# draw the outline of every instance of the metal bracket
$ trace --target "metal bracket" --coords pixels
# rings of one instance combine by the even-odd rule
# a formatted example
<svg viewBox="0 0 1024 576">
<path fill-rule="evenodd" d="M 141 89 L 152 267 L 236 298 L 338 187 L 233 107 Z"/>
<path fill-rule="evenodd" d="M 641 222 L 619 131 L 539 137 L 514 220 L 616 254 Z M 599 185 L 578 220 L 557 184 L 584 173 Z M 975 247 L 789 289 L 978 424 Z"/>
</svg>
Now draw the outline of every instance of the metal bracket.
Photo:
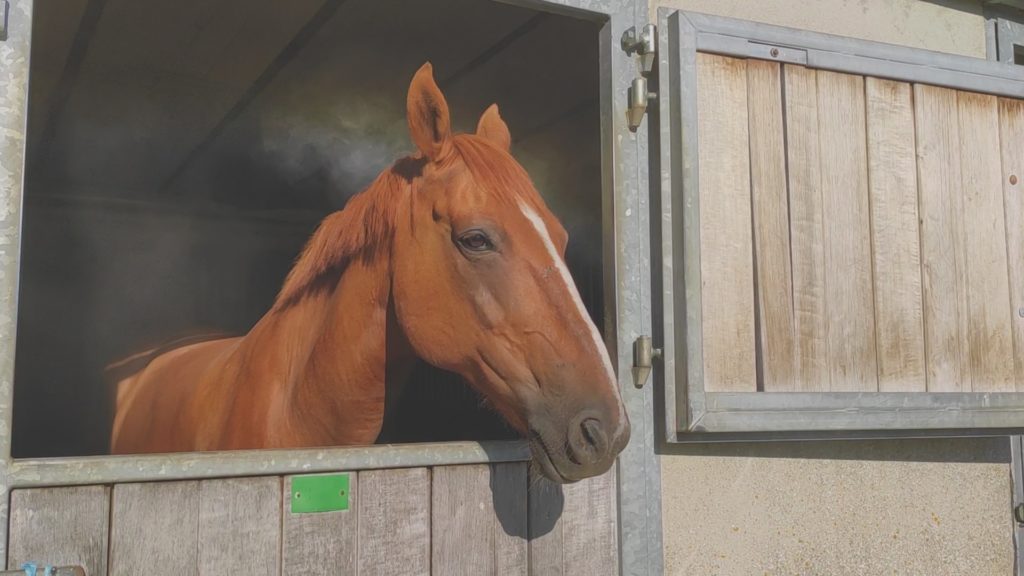
<svg viewBox="0 0 1024 576">
<path fill-rule="evenodd" d="M 646 112 L 649 101 L 656 98 L 656 93 L 647 90 L 647 78 L 652 71 L 657 52 L 656 44 L 657 32 L 655 24 L 646 24 L 638 35 L 636 28 L 631 27 L 624 31 L 620 41 L 621 48 L 630 56 L 636 54 L 639 58 L 640 76 L 634 79 L 628 90 L 627 125 L 632 132 L 637 130 Z"/>
<path fill-rule="evenodd" d="M 635 340 L 633 349 L 634 359 L 634 363 L 632 370 L 635 388 L 641 389 L 645 385 L 649 377 L 653 367 L 653 359 L 662 357 L 662 350 L 653 347 L 651 336 L 641 335 Z"/>
<path fill-rule="evenodd" d="M 8 0 L 0 0 L 0 41 L 6 41 L 8 37 L 10 4 Z"/>
<path fill-rule="evenodd" d="M 620 41 L 621 47 L 628 55 L 637 54 L 640 58 L 640 64 L 641 74 L 646 77 L 652 71 L 657 51 L 656 44 L 657 32 L 655 24 L 646 24 L 638 36 L 635 26 L 631 27 L 624 31 Z"/>
</svg>

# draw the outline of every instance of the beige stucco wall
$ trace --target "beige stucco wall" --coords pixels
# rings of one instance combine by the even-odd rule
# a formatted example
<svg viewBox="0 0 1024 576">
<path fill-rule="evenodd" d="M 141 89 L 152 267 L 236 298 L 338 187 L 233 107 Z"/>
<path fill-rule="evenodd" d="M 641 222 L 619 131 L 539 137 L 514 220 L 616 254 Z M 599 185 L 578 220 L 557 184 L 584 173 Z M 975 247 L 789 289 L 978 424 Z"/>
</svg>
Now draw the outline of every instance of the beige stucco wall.
<svg viewBox="0 0 1024 576">
<path fill-rule="evenodd" d="M 685 447 L 661 459 L 665 563 L 667 575 L 850 575 L 995 576 L 1013 573 L 1012 524 L 1010 514 L 1011 489 L 1005 439 L 865 442 L 845 442 Z"/>
<path fill-rule="evenodd" d="M 655 13 L 658 7 L 672 8 L 736 18 L 820 32 L 984 58 L 986 54 L 984 20 L 980 1 L 964 0 L 938 0 L 932 1 L 912 0 L 650 0 L 651 11 Z"/>
<path fill-rule="evenodd" d="M 1012 574 L 1013 553 L 1008 456 L 1004 439 L 978 440 L 938 440 L 681 446 L 661 457 L 665 569 L 667 575 L 874 575 L 878 574 L 995 576 Z M 985 33 L 980 3 L 952 0 L 929 2 L 914 0 L 652 0 L 651 7 L 666 6 L 890 43 L 985 58 Z"/>
</svg>

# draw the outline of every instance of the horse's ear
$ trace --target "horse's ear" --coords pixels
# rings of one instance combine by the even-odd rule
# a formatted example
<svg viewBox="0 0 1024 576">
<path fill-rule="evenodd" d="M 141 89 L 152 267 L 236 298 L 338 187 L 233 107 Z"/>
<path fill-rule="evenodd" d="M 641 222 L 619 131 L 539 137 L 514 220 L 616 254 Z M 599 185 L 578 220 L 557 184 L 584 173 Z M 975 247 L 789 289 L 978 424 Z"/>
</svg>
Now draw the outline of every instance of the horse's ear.
<svg viewBox="0 0 1024 576">
<path fill-rule="evenodd" d="M 497 104 L 492 104 L 483 114 L 478 123 L 476 134 L 490 141 L 506 151 L 510 150 L 511 140 L 511 136 L 508 127 L 500 115 Z"/>
<path fill-rule="evenodd" d="M 445 99 L 433 77 L 431 64 L 427 62 L 415 74 L 410 85 L 407 100 L 407 117 L 412 140 L 423 154 L 433 161 L 439 161 L 451 151 L 451 132 L 449 110 Z"/>
</svg>

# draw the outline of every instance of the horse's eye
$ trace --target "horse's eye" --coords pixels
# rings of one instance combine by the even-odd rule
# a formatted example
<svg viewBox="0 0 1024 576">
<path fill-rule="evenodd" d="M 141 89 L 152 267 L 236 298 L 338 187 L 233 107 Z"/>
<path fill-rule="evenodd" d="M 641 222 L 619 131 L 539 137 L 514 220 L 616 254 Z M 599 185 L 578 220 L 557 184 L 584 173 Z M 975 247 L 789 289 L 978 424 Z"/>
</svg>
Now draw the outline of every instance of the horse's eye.
<svg viewBox="0 0 1024 576">
<path fill-rule="evenodd" d="M 494 246 L 489 237 L 483 231 L 476 230 L 465 233 L 457 239 L 460 246 L 469 251 L 476 252 L 483 252 L 493 250 Z"/>
</svg>

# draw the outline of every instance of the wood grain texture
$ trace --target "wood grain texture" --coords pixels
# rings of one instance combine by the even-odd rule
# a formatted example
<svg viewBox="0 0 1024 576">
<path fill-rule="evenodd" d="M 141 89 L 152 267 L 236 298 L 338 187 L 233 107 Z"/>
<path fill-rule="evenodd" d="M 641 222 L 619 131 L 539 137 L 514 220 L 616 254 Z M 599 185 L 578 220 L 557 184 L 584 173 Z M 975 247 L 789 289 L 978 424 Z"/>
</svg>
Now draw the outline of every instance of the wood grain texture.
<svg viewBox="0 0 1024 576">
<path fill-rule="evenodd" d="M 86 486 L 81 487 L 25 489 L 11 491 L 7 567 L 12 570 L 27 562 L 54 565 L 75 565 L 83 567 L 89 575 L 107 575 L 107 563 L 110 493 L 108 486 Z"/>
<path fill-rule="evenodd" d="M 1002 167 L 1002 178 L 1006 221 L 1008 268 L 1011 299 L 1010 308 L 1014 353 L 1016 391 L 1024 392 L 1024 100 L 1001 98 L 999 103 L 1000 132 Z"/>
<path fill-rule="evenodd" d="M 496 522 L 493 528 L 495 535 L 495 574 L 525 575 L 529 572 L 528 549 L 528 462 L 511 462 L 492 465 L 492 490 L 494 499 Z"/>
<path fill-rule="evenodd" d="M 529 572 L 530 576 L 560 576 L 564 575 L 563 564 L 563 549 L 562 524 L 565 501 L 562 485 L 552 483 L 540 476 L 538 470 L 531 470 L 528 489 L 528 529 L 529 539 L 528 550 Z"/>
<path fill-rule="evenodd" d="M 830 375 L 830 390 L 835 391 L 878 391 L 875 334 L 867 168 L 864 82 L 863 77 L 824 71 L 817 71 L 819 134 L 825 251 L 828 351 Z"/>
<path fill-rule="evenodd" d="M 250 575 L 276 576 L 280 573 L 281 511 L 281 479 L 277 477 L 239 478 L 201 481 L 200 485 L 199 530 L 199 574 L 236 573 Z"/>
<path fill-rule="evenodd" d="M 530 576 L 609 576 L 618 574 L 617 528 L 615 479 L 617 471 L 614 467 L 603 475 L 572 484 L 556 485 L 539 478 L 531 479 L 529 498 L 530 547 L 529 552 Z"/>
<path fill-rule="evenodd" d="M 746 60 L 701 53 L 697 55 L 698 97 L 699 183 L 700 205 L 704 386 L 707 391 L 757 391 L 755 347 L 753 276 L 753 242 L 751 226 L 750 173 L 747 112 Z"/>
<path fill-rule="evenodd" d="M 616 470 L 614 466 L 611 470 L 600 476 L 563 486 L 565 501 L 562 523 L 562 536 L 564 571 L 565 576 L 613 576 L 618 574 L 618 562 L 616 512 Z"/>
<path fill-rule="evenodd" d="M 790 231 L 794 325 L 796 344 L 796 385 L 793 391 L 828 391 L 830 376 L 827 340 L 827 302 L 825 292 L 824 230 L 819 145 L 817 78 L 815 71 L 801 66 L 785 65 L 784 70 L 785 92 L 785 115 L 788 174 Z"/>
<path fill-rule="evenodd" d="M 430 471 L 425 468 L 363 471 L 359 473 L 359 529 L 357 559 L 359 576 L 383 576 L 424 575 L 431 573 L 431 543 L 430 524 L 431 484 Z"/>
<path fill-rule="evenodd" d="M 780 64 L 773 62 L 750 60 L 747 64 L 748 109 L 751 191 L 753 213 L 754 245 L 758 323 L 758 343 L 763 391 L 793 391 L 798 389 L 795 370 L 795 346 L 788 191 L 786 172 L 786 151 L 783 118 L 782 85 Z"/>
<path fill-rule="evenodd" d="M 120 484 L 114 487 L 112 497 L 110 564 L 110 576 L 186 576 L 199 574 L 198 555 L 199 481 Z"/>
<path fill-rule="evenodd" d="M 282 532 L 282 574 L 300 574 L 304 576 L 346 574 L 356 574 L 356 553 L 358 538 L 358 499 L 360 494 L 357 474 L 349 471 L 349 510 L 314 513 L 291 513 L 291 485 L 293 476 L 285 477 L 281 499 L 283 523 Z"/>
<path fill-rule="evenodd" d="M 525 529 L 526 517 L 526 483 L 525 464 L 519 463 L 500 467 L 485 465 L 455 466 L 436 467 L 432 469 L 432 575 L 480 575 L 527 574 Z M 501 523 L 502 519 L 509 523 L 513 534 L 507 534 Z M 512 517 L 499 519 L 499 513 L 503 516 L 510 511 L 514 513 Z"/>
<path fill-rule="evenodd" d="M 918 84 L 914 86 L 919 205 L 921 233 L 922 298 L 925 339 L 927 388 L 929 392 L 966 392 L 971 390 L 971 369 L 968 353 L 968 323 L 965 240 L 957 94 L 955 90 Z"/>
<path fill-rule="evenodd" d="M 972 390 L 978 392 L 1015 391 L 1012 332 L 1008 307 L 1010 302 L 1004 209 L 997 101 L 994 96 L 959 91 L 958 102 L 960 129 L 961 169 L 964 199 L 965 244 L 969 318 L 968 351 L 971 364 Z"/>
<path fill-rule="evenodd" d="M 882 392 L 923 392 L 927 390 L 922 302 L 917 171 L 914 115 L 910 83 L 868 77 L 865 86 L 868 156 L 869 191 L 872 243 L 876 351 L 878 366 L 878 390 Z"/>
</svg>

